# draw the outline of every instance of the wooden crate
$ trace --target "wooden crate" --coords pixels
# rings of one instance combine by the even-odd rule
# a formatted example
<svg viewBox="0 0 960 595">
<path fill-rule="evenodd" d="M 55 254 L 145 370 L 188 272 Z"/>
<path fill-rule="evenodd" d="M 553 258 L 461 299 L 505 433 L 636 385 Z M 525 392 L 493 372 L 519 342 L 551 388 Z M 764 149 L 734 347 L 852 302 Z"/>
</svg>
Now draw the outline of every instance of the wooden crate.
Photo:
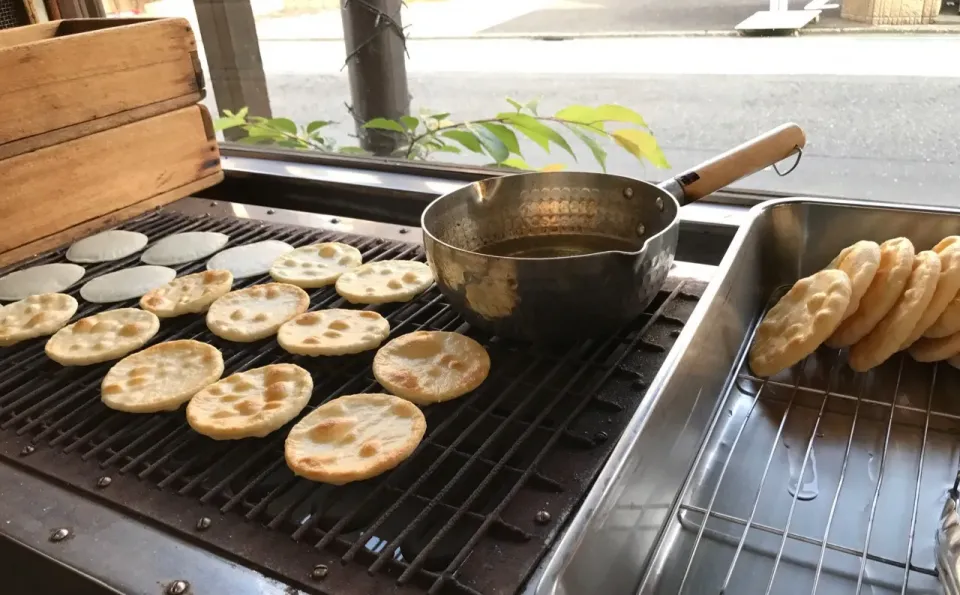
<svg viewBox="0 0 960 595">
<path fill-rule="evenodd" d="M 168 203 L 218 183 L 223 177 L 218 146 L 209 112 L 202 106 L 191 106 L 0 161 L 0 219 L 4 227 L 0 239 L 0 264 L 14 262 L 90 232 L 95 228 L 132 217 L 151 208 Z"/>
<path fill-rule="evenodd" d="M 86 19 L 57 21 L 0 31 L 0 160 L 198 103 L 204 97 L 204 79 L 192 30 L 185 19 Z"/>
</svg>

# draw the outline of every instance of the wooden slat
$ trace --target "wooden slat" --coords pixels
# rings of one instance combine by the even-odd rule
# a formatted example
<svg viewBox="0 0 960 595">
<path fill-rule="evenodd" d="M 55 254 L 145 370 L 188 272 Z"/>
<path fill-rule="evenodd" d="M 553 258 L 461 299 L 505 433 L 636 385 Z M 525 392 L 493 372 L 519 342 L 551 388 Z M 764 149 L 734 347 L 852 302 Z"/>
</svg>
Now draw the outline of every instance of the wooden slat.
<svg viewBox="0 0 960 595">
<path fill-rule="evenodd" d="M 223 172 L 221 171 L 191 183 L 89 220 L 67 229 L 36 240 L 0 254 L 0 267 L 12 264 L 94 233 L 102 229 L 114 226 L 147 211 L 176 201 L 220 182 L 223 178 Z"/>
<path fill-rule="evenodd" d="M 219 152 L 208 113 L 202 106 L 193 106 L 0 161 L 0 216 L 4 229 L 0 237 L 0 254 L 117 210 L 172 191 L 221 172 Z"/>
<path fill-rule="evenodd" d="M 117 25 L 108 18 L 59 24 L 43 24 L 0 32 L 0 108 L 0 146 L 73 125 L 110 117 L 127 111 L 180 98 L 179 106 L 194 103 L 202 99 L 203 76 L 196 69 L 192 54 L 196 51 L 196 43 L 188 22 L 183 19 L 161 19 Z M 23 43 L 32 34 L 42 39 L 30 43 Z M 49 37 L 50 25 L 57 26 L 57 35 Z M 62 32 L 83 29 L 87 31 L 68 35 Z M 48 146 L 42 139 L 33 145 Z"/>
</svg>

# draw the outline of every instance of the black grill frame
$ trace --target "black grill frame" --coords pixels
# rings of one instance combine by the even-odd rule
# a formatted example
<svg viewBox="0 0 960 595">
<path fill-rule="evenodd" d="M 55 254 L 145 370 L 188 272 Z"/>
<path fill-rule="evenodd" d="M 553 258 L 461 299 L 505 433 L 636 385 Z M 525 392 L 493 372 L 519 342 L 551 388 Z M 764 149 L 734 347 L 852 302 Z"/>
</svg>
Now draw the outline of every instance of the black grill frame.
<svg viewBox="0 0 960 595">
<path fill-rule="evenodd" d="M 489 380 L 470 396 L 425 409 L 429 430 L 417 452 L 397 469 L 378 478 L 338 488 L 295 478 L 283 464 L 282 441 L 289 426 L 265 438 L 219 443 L 194 434 L 185 423 L 182 412 L 140 416 L 110 411 L 99 402 L 99 381 L 113 362 L 85 368 L 65 369 L 44 358 L 41 339 L 0 353 L 0 456 L 104 500 L 248 565 L 313 590 L 332 593 L 512 593 L 518 591 L 587 491 L 699 296 L 695 288 L 679 284 L 661 293 L 646 314 L 614 335 L 556 353 L 539 352 L 477 332 L 455 315 L 434 287 L 409 303 L 376 307 L 391 321 L 391 337 L 420 328 L 461 331 L 478 339 L 491 351 L 494 366 Z M 163 321 L 153 342 L 193 336 L 223 349 L 227 373 L 282 360 L 299 364 L 312 372 L 316 388 L 308 410 L 337 395 L 380 390 L 368 369 L 373 352 L 339 358 L 305 358 L 284 353 L 272 338 L 249 345 L 221 341 L 206 330 L 201 315 Z M 152 242 L 170 233 L 195 230 L 222 231 L 231 235 L 230 246 L 266 239 L 281 239 L 296 246 L 321 241 L 343 241 L 359 247 L 366 261 L 388 258 L 424 258 L 418 245 L 286 225 L 160 212 L 145 214 L 118 227 L 147 233 Z M 347 307 L 331 288 L 310 291 L 312 308 Z M 138 263 L 139 255 L 89 267 L 85 279 Z M 64 260 L 64 247 L 11 268 Z M 76 318 L 112 307 L 135 306 L 134 301 L 106 306 L 82 303 Z M 329 512 L 338 502 L 360 502 L 346 515 Z M 203 261 L 177 267 L 179 275 L 202 270 Z M 267 277 L 237 281 L 235 289 L 266 281 Z M 463 547 L 445 546 L 443 532 Z M 424 525 L 448 527 L 439 531 L 424 531 Z M 310 505 L 307 517 L 290 518 Z M 249 498 L 259 490 L 265 493 L 255 502 Z M 315 510 L 326 503 L 328 517 Z M 395 558 L 404 549 L 407 562 Z M 239 476 L 247 480 L 235 490 Z"/>
</svg>

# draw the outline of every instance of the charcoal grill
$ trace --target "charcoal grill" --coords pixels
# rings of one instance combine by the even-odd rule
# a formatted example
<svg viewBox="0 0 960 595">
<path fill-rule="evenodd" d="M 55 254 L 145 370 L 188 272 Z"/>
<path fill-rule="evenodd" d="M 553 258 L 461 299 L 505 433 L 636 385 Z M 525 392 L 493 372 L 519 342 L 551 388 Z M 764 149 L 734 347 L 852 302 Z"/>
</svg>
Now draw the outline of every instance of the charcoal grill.
<svg viewBox="0 0 960 595">
<path fill-rule="evenodd" d="M 282 445 L 289 426 L 263 439 L 217 442 L 196 434 L 187 425 L 182 411 L 151 415 L 127 414 L 106 409 L 99 400 L 99 383 L 110 364 L 65 369 L 44 357 L 42 339 L 0 351 L 0 458 L 1 514 L 9 520 L 0 532 L 124 592 L 267 593 L 272 592 L 482 594 L 520 593 L 592 484 L 702 293 L 704 283 L 674 276 L 644 315 L 612 335 L 560 352 L 533 352 L 526 346 L 482 334 L 461 321 L 434 287 L 409 303 L 376 306 L 392 325 L 391 337 L 418 329 L 460 331 L 482 342 L 491 353 L 492 375 L 477 391 L 461 399 L 426 408 L 427 435 L 413 456 L 393 471 L 371 480 L 339 487 L 297 479 L 285 466 Z M 405 228 L 370 236 L 347 233 L 335 219 L 331 230 L 279 222 L 319 217 L 188 199 L 124 223 L 120 228 L 146 233 L 151 241 L 181 231 L 218 231 L 231 235 L 228 247 L 271 238 L 295 245 L 338 240 L 358 247 L 366 260 L 423 259 L 422 251 Z M 225 341 L 208 332 L 201 315 L 165 320 L 152 343 L 186 337 L 208 342 L 222 349 L 227 373 L 280 361 L 294 362 L 310 370 L 316 386 L 308 410 L 339 395 L 379 390 L 370 369 L 373 352 L 336 358 L 307 358 L 286 354 L 273 339 L 243 345 Z M 348 307 L 331 288 L 310 291 L 311 308 Z M 85 279 L 136 264 L 139 255 L 89 267 Z M 33 504 L 55 498 L 40 523 L 24 521 Z M 64 247 L 6 269 L 63 260 Z M 113 307 L 135 306 L 135 300 L 107 306 L 81 302 L 77 318 Z M 200 262 L 176 267 L 180 275 L 203 270 Z M 237 281 L 235 289 L 266 281 L 264 277 Z M 225 208 L 236 216 L 210 216 L 208 211 Z M 245 218 L 254 209 L 267 221 Z"/>
</svg>

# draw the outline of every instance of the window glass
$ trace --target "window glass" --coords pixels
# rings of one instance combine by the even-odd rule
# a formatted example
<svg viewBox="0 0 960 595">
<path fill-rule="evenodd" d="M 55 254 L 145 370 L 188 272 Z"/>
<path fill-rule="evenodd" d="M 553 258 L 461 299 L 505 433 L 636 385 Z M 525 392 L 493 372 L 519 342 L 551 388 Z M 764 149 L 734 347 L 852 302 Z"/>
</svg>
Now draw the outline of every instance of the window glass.
<svg viewBox="0 0 960 595">
<path fill-rule="evenodd" d="M 219 115 L 225 141 L 270 149 L 291 149 L 512 168 L 600 170 L 653 180 L 665 179 L 784 122 L 796 122 L 805 130 L 808 144 L 796 169 L 783 178 L 770 168 L 734 184 L 737 188 L 921 203 L 956 203 L 959 114 L 956 99 L 960 71 L 957 2 L 894 0 L 885 3 L 842 0 L 405 0 L 323 0 L 103 0 L 106 12 L 116 17 L 137 14 L 187 17 L 202 39 L 208 80 L 208 107 Z"/>
</svg>

